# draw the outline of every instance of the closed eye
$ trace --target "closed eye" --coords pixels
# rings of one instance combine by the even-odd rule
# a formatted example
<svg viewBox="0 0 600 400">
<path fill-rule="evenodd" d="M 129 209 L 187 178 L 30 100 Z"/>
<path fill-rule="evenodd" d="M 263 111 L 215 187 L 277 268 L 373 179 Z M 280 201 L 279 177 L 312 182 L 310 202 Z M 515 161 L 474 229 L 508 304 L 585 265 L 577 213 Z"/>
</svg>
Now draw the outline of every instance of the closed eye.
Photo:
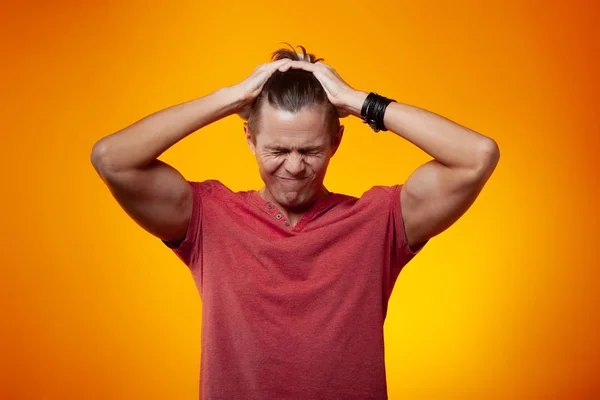
<svg viewBox="0 0 600 400">
<path fill-rule="evenodd" d="M 304 151 L 306 152 L 301 152 L 301 154 L 309 156 L 317 156 L 321 153 L 318 151 Z"/>
<path fill-rule="evenodd" d="M 310 149 L 301 149 L 297 150 L 300 154 L 308 156 L 317 156 L 321 154 L 321 150 L 312 148 Z M 275 148 L 269 150 L 269 154 L 276 155 L 282 155 L 287 154 L 291 151 L 287 149 L 279 149 Z"/>
</svg>

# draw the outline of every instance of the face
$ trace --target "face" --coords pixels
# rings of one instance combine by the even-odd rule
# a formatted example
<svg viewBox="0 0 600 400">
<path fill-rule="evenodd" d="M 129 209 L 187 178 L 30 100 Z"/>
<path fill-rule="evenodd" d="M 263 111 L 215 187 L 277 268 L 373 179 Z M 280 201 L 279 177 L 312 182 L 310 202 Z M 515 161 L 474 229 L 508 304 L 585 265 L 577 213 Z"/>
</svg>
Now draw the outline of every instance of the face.
<svg viewBox="0 0 600 400">
<path fill-rule="evenodd" d="M 338 131 L 333 141 L 327 126 L 325 107 L 306 107 L 296 114 L 274 108 L 265 103 L 261 111 L 259 133 L 250 132 L 246 122 L 244 126 L 247 141 L 257 160 L 261 177 L 265 184 L 265 196 L 288 210 L 300 210 L 308 206 L 324 192 L 323 182 L 330 159 L 338 148 L 343 132 L 343 125 Z"/>
</svg>

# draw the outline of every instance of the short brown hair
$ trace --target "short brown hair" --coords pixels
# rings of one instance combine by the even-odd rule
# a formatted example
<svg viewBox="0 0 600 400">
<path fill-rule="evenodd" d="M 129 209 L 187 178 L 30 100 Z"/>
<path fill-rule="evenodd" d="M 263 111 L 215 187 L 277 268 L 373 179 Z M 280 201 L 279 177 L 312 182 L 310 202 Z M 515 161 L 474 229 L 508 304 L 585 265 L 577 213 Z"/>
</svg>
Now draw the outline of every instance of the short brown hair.
<svg viewBox="0 0 600 400">
<path fill-rule="evenodd" d="M 267 81 L 250 108 L 248 116 L 248 126 L 251 132 L 257 133 L 260 122 L 260 113 L 265 101 L 274 108 L 296 113 L 305 107 L 320 106 L 326 107 L 326 118 L 333 138 L 340 125 L 339 116 L 335 107 L 329 100 L 324 89 L 312 72 L 291 68 L 285 72 L 275 71 Z M 292 50 L 283 48 L 276 50 L 271 56 L 272 61 L 288 58 L 295 61 L 307 61 L 314 63 L 325 60 L 322 58 L 318 58 L 313 54 L 308 53 L 303 46 L 297 46 L 302 50 L 302 54 L 298 53 L 289 43 L 285 42 Z"/>
</svg>

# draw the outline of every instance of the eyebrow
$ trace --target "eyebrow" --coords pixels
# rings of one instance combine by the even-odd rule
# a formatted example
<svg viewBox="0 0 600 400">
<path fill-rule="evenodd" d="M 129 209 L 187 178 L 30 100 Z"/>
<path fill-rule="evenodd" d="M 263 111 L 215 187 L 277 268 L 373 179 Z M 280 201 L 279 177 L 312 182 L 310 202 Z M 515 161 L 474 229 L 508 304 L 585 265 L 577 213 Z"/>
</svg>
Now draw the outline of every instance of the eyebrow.
<svg viewBox="0 0 600 400">
<path fill-rule="evenodd" d="M 306 147 L 301 147 L 297 149 L 301 152 L 307 152 L 311 151 L 320 150 L 324 147 L 322 146 L 304 146 Z M 288 148 L 281 146 L 276 146 L 278 145 L 274 146 L 268 146 L 264 147 L 268 150 L 281 151 L 287 151 L 295 149 L 293 148 Z"/>
</svg>

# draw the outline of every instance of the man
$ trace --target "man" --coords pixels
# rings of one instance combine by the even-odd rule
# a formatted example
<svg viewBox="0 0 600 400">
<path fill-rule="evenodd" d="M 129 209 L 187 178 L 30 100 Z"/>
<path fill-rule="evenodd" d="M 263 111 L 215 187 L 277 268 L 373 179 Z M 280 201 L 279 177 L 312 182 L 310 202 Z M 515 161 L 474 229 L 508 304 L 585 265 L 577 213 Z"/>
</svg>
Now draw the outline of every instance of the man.
<svg viewBox="0 0 600 400">
<path fill-rule="evenodd" d="M 422 248 L 427 241 L 452 225 L 472 205 L 500 159 L 498 147 L 491 139 L 430 112 L 350 87 L 334 70 L 300 46 L 302 53 L 281 49 L 273 53 L 273 61 L 258 67 L 245 81 L 192 101 L 167 108 L 97 142 L 92 152 L 92 163 L 122 207 L 140 226 L 166 243 L 190 269 L 202 299 L 202 340 L 200 398 L 211 399 L 387 399 L 383 331 L 389 296 L 400 271 Z M 376 131 L 388 130 L 414 144 L 434 158 L 414 171 L 403 185 L 373 187 L 358 198 L 328 191 L 323 184 L 328 164 L 340 144 L 344 130 L 338 119 L 349 116 L 359 117 Z M 194 131 L 231 114 L 242 116 L 247 143 L 255 156 L 264 185 L 260 191 L 233 192 L 217 181 L 189 182 L 172 167 L 157 159 L 163 152 Z"/>
</svg>

